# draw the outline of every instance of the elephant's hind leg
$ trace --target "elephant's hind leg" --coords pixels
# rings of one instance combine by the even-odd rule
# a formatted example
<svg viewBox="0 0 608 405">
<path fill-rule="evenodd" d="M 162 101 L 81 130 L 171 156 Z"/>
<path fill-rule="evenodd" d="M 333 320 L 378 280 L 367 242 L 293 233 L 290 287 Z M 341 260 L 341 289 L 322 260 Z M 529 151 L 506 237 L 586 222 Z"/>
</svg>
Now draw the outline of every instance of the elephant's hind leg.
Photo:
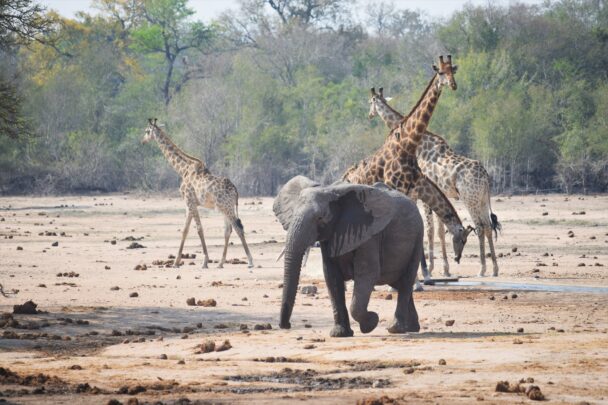
<svg viewBox="0 0 608 405">
<path fill-rule="evenodd" d="M 407 264 L 408 267 L 400 281 L 398 286 L 398 297 L 394 320 L 388 328 L 388 333 L 395 333 L 418 332 L 420 328 L 418 316 L 414 303 L 412 286 L 414 282 L 419 261 L 419 258 L 413 257 L 411 261 Z M 419 250 L 422 251 L 422 246 Z"/>
</svg>

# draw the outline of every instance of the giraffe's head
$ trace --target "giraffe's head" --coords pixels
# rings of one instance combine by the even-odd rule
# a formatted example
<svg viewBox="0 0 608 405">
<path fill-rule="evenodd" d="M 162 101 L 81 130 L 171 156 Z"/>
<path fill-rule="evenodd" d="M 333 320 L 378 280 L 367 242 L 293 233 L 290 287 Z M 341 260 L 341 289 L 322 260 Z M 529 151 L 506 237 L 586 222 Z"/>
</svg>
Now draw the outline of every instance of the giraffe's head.
<svg viewBox="0 0 608 405">
<path fill-rule="evenodd" d="M 370 91 L 371 92 L 371 96 L 369 101 L 370 109 L 368 114 L 368 118 L 371 120 L 372 119 L 376 116 L 378 115 L 377 105 L 378 105 L 380 94 L 376 93 L 375 89 L 373 86 Z M 383 88 L 380 88 L 380 92 L 382 92 Z"/>
<path fill-rule="evenodd" d="M 148 120 L 148 124 L 144 132 L 144 135 L 141 142 L 144 144 L 148 143 L 152 140 L 156 139 L 157 133 L 159 130 L 159 128 L 156 123 L 158 119 L 154 118 L 149 118 Z"/>
<path fill-rule="evenodd" d="M 368 119 L 372 119 L 379 114 L 378 109 L 382 107 L 382 104 L 387 104 L 391 98 L 386 99 L 383 94 L 383 87 L 380 87 L 376 93 L 374 86 L 371 89 L 371 96 L 369 101 L 370 109 L 368 115 Z"/>
<path fill-rule="evenodd" d="M 453 246 L 455 255 L 454 259 L 458 264 L 462 256 L 462 252 L 467 241 L 468 235 L 475 229 L 469 225 L 466 229 L 460 224 L 453 235 Z"/>
<path fill-rule="evenodd" d="M 457 65 L 452 65 L 451 55 L 447 55 L 447 60 L 443 61 L 445 60 L 442 54 L 439 58 L 439 65 L 433 65 L 433 70 L 437 73 L 438 77 L 438 86 L 440 87 L 448 85 L 453 90 L 457 90 L 457 85 L 454 76 L 457 70 Z"/>
</svg>

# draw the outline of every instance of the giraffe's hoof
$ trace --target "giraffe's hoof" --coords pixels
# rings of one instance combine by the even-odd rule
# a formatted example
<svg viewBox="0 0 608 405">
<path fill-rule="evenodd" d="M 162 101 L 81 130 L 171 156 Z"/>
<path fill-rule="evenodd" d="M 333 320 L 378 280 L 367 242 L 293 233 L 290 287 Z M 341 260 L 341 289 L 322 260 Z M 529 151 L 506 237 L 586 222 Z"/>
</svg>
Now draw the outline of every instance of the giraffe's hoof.
<svg viewBox="0 0 608 405">
<path fill-rule="evenodd" d="M 222 269 L 223 268 L 223 264 L 219 264 L 217 268 Z"/>
</svg>

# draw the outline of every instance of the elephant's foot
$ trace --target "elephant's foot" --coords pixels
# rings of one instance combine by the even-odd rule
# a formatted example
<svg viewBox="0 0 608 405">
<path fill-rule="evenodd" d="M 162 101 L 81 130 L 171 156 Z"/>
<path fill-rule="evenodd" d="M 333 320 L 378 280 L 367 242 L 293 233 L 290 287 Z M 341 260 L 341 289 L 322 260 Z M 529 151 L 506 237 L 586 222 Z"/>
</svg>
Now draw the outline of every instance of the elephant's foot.
<svg viewBox="0 0 608 405">
<path fill-rule="evenodd" d="M 444 269 L 443 273 L 444 277 L 449 278 L 451 277 L 451 272 L 450 274 L 449 269 Z"/>
<path fill-rule="evenodd" d="M 368 312 L 365 320 L 361 322 L 359 322 L 360 329 L 362 333 L 369 333 L 375 329 L 378 324 L 379 320 L 379 317 L 377 313 L 373 312 Z"/>
<path fill-rule="evenodd" d="M 492 276 L 494 277 L 498 277 L 498 273 L 499 273 L 498 267 L 494 267 Z"/>
<path fill-rule="evenodd" d="M 352 337 L 354 334 L 353 330 L 348 327 L 347 327 L 340 325 L 335 325 L 330 332 L 330 336 L 333 337 Z"/>
<path fill-rule="evenodd" d="M 409 332 L 419 332 L 420 326 L 418 322 L 413 323 L 409 325 L 405 322 L 395 319 L 392 323 L 387 329 L 389 333 L 394 334 L 401 334 Z"/>
<path fill-rule="evenodd" d="M 478 274 L 478 277 L 485 277 L 486 269 L 484 268 L 482 268 Z"/>
<path fill-rule="evenodd" d="M 283 329 L 291 329 L 291 323 L 287 321 L 285 322 L 281 321 L 279 325 L 280 328 Z"/>
<path fill-rule="evenodd" d="M 209 260 L 208 257 L 205 257 L 203 262 L 202 267 L 203 269 L 207 269 L 208 268 L 208 264 Z"/>
</svg>

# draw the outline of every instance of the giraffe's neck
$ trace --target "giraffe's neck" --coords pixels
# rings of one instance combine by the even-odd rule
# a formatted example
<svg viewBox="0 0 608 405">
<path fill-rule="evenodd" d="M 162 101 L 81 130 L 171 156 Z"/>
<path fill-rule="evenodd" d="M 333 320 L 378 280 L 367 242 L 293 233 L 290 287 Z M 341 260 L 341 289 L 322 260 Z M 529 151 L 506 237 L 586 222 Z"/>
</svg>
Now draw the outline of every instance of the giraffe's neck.
<svg viewBox="0 0 608 405">
<path fill-rule="evenodd" d="M 417 148 L 422 140 L 422 136 L 426 131 L 438 100 L 441 94 L 441 87 L 439 81 L 439 75 L 435 74 L 419 100 L 409 114 L 405 117 L 401 123 L 401 133 L 400 142 L 403 149 L 407 154 L 415 154 Z"/>
<path fill-rule="evenodd" d="M 177 147 L 165 132 L 158 127 L 155 138 L 163 154 L 167 160 L 180 176 L 183 177 L 192 169 L 192 167 L 198 164 L 202 165 L 201 161 L 187 154 Z"/>
<path fill-rule="evenodd" d="M 441 220 L 452 234 L 456 233 L 458 229 L 462 229 L 462 223 L 455 209 L 449 200 L 433 182 L 425 176 L 421 176 L 416 185 L 416 196 L 429 206 Z"/>
<path fill-rule="evenodd" d="M 403 119 L 403 115 L 398 112 L 391 107 L 385 100 L 378 98 L 376 101 L 376 111 L 387 127 L 391 130 L 395 128 L 400 124 Z"/>
</svg>

